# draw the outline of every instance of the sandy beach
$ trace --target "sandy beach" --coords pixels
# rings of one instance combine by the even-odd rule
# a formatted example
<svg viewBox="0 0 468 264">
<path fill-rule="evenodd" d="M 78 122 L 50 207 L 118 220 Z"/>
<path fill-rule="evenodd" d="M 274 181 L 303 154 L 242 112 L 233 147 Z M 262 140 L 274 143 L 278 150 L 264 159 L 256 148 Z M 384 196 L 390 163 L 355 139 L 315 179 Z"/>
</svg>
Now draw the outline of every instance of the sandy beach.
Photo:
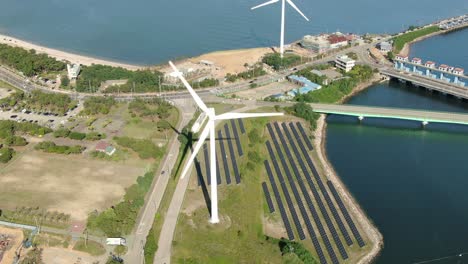
<svg viewBox="0 0 468 264">
<path fill-rule="evenodd" d="M 32 43 L 12 37 L 0 34 L 0 43 L 5 44 L 12 46 L 19 47 L 29 50 L 34 49 L 39 53 L 43 53 L 47 54 L 51 57 L 55 58 L 58 60 L 63 60 L 68 61 L 72 63 L 78 63 L 82 65 L 86 65 L 99 64 L 125 68 L 131 70 L 136 70 L 146 68 L 145 66 L 141 66 L 122 63 L 85 56 L 63 51 L 56 49 L 49 48 Z"/>
</svg>

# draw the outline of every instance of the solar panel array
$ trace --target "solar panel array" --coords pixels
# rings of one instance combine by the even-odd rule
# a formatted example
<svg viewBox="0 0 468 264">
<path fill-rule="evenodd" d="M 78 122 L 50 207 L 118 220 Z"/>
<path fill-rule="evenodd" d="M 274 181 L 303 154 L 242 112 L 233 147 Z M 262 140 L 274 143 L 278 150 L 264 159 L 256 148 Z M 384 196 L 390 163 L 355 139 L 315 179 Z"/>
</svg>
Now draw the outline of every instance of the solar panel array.
<svg viewBox="0 0 468 264">
<path fill-rule="evenodd" d="M 359 246 L 363 248 L 365 244 L 357 228 L 332 183 L 327 180 L 327 185 L 333 195 L 329 195 L 329 191 L 320 176 L 306 148 L 312 150 L 312 144 L 301 124 L 288 123 L 290 127 L 285 123 L 266 124 L 272 140 L 265 143 L 274 169 L 274 174 L 267 160 L 264 161 L 270 183 L 287 233 L 290 240 L 294 238 L 294 228 L 301 240 L 305 239 L 302 223 L 306 228 L 321 263 L 327 263 L 327 259 L 322 250 L 322 242 L 325 247 L 328 256 L 333 264 L 341 262 L 335 252 L 336 248 L 340 254 L 342 260 L 348 259 L 349 257 L 342 239 L 350 246 L 354 243 L 348 231 L 352 232 Z M 267 183 L 263 181 L 262 185 L 267 201 L 269 196 Z M 276 185 L 276 178 L 281 186 L 282 196 Z M 291 227 L 288 216 L 292 217 L 295 228 Z M 315 230 L 317 230 L 322 241 L 320 243 Z M 302 219 L 299 218 L 296 208 L 298 208 Z M 282 200 L 284 199 L 288 208 L 284 207 Z M 347 228 L 342 218 L 346 219 Z M 270 213 L 274 211 L 269 205 Z M 333 241 L 328 238 L 331 234 Z M 291 189 L 293 196 L 289 193 Z M 274 146 L 273 150 L 271 142 Z M 312 222 L 309 213 L 312 217 Z"/>
<path fill-rule="evenodd" d="M 296 123 L 298 128 L 299 128 L 300 132 L 302 135 L 309 149 L 309 150 L 313 150 L 313 147 L 311 141 L 307 135 L 301 123 L 299 122 Z M 290 127 L 291 125 L 293 123 L 290 123 Z"/>
<path fill-rule="evenodd" d="M 230 158 L 234 172 L 235 180 L 236 178 L 236 183 L 239 184 L 240 182 L 240 176 L 238 168 L 235 154 L 231 138 L 230 131 L 227 123 L 226 125 L 225 123 L 224 128 L 228 144 L 228 146 L 230 155 L 229 159 Z"/>
<path fill-rule="evenodd" d="M 267 185 L 264 181 L 262 184 L 263 191 L 267 202 L 267 203 L 269 210 L 270 214 L 271 213 L 275 212 L 275 210 Z"/>
<path fill-rule="evenodd" d="M 235 180 L 238 185 L 241 181 L 241 177 L 236 158 L 243 156 L 243 152 L 237 127 L 236 122 L 232 119 L 229 125 L 225 124 L 222 130 L 218 130 L 216 139 L 217 149 L 216 169 L 217 183 L 218 185 L 224 182 L 229 185 L 231 182 L 231 172 L 234 173 Z M 203 183 L 211 184 L 210 177 L 210 165 L 209 144 L 204 144 L 203 149 L 203 155 L 199 154 L 199 157 L 202 157 L 204 162 L 204 174 L 201 169 L 197 170 L 198 182 L 199 187 L 202 183 L 200 177 L 206 176 L 206 181 L 203 179 Z M 232 140 L 236 141 L 237 152 L 238 156 L 236 156 Z M 231 130 L 231 129 L 235 137 L 231 137 Z M 220 173 L 221 167 L 223 168 L 222 173 Z M 222 178 L 226 178 L 223 182 Z"/>
<path fill-rule="evenodd" d="M 239 124 L 240 128 L 242 134 L 245 134 L 246 133 L 244 125 L 242 119 L 238 119 Z"/>
<path fill-rule="evenodd" d="M 240 156 L 243 156 L 243 152 L 242 147 L 240 141 L 240 139 L 237 128 L 236 123 L 232 118 L 230 121 L 232 130 L 233 130 L 234 135 L 234 139 L 235 139 L 238 152 L 239 157 Z"/>
</svg>

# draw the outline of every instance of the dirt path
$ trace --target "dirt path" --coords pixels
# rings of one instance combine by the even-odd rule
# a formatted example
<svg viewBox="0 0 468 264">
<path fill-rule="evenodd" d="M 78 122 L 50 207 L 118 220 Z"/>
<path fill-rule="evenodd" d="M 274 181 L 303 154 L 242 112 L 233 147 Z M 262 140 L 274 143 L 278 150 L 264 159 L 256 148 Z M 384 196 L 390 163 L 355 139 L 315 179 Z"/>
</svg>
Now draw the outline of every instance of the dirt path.
<svg viewBox="0 0 468 264">
<path fill-rule="evenodd" d="M 2 241 L 6 235 L 8 237 L 9 243 L 7 247 L 6 246 L 7 251 L 3 252 L 3 258 L 1 257 L 2 253 L 0 248 L 0 263 L 5 263 L 6 264 L 13 263 L 15 256 L 15 251 L 19 246 L 23 240 L 23 232 L 19 229 L 14 229 L 10 228 L 0 227 L 0 241 Z"/>
</svg>

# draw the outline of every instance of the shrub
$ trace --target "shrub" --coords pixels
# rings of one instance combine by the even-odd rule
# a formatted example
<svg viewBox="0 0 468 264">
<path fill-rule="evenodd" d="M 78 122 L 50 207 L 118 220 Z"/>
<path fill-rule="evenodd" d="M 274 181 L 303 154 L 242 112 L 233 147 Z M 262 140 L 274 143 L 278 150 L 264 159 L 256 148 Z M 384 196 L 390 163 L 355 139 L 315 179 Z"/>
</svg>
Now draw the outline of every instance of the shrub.
<svg viewBox="0 0 468 264">
<path fill-rule="evenodd" d="M 6 163 L 12 159 L 14 152 L 14 150 L 10 148 L 1 148 L 0 151 L 0 162 L 2 163 Z"/>
<path fill-rule="evenodd" d="M 86 134 L 85 133 L 75 132 L 70 132 L 69 137 L 71 139 L 78 140 L 82 140 L 86 138 Z"/>
<path fill-rule="evenodd" d="M 156 147 L 152 141 L 148 139 L 138 139 L 126 137 L 114 137 L 114 139 L 117 143 L 118 144 L 123 147 L 129 148 L 138 153 L 139 157 L 143 159 L 154 158 L 155 158 L 159 157 L 163 155 L 163 150 Z"/>
</svg>

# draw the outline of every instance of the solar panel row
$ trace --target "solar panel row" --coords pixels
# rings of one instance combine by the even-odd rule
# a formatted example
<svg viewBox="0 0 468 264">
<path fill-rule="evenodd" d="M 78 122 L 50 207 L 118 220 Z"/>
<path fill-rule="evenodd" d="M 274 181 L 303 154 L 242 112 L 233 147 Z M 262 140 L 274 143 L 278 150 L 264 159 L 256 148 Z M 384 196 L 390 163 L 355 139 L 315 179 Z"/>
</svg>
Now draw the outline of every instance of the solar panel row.
<svg viewBox="0 0 468 264">
<path fill-rule="evenodd" d="M 221 154 L 223 162 L 224 171 L 226 179 L 226 184 L 231 184 L 231 182 L 230 173 L 226 156 L 227 156 L 226 153 L 224 144 L 221 130 L 218 130 L 218 139 L 220 146 Z"/>
<path fill-rule="evenodd" d="M 302 142 L 301 138 L 300 138 L 296 128 L 294 127 L 293 123 L 290 123 L 289 126 L 297 140 L 299 146 L 305 158 L 308 165 L 311 169 L 319 187 L 324 196 L 325 199 L 334 217 L 336 222 L 337 222 L 341 232 L 343 235 L 348 246 L 353 244 L 353 243 L 346 228 L 345 227 L 341 218 L 338 213 L 337 209 L 331 200 L 327 190 L 323 184 L 322 180 L 321 180 L 309 155 Z M 312 180 L 309 175 L 308 182 L 312 189 L 313 184 Z"/>
<path fill-rule="evenodd" d="M 266 182 L 264 182 L 263 181 L 262 186 L 267 203 L 267 204 L 269 208 L 269 212 L 271 213 L 275 212 L 275 209 L 273 205 L 269 190 L 268 189 Z"/>
<path fill-rule="evenodd" d="M 351 229 L 351 230 L 357 241 L 359 246 L 362 247 L 366 244 L 365 243 L 360 235 L 360 234 L 355 225 L 348 212 L 341 199 L 332 182 L 327 180 L 327 184 L 336 200 L 347 222 Z"/>
<path fill-rule="evenodd" d="M 280 213 L 282 219 L 285 226 L 289 241 L 290 240 L 294 240 L 294 235 L 288 218 L 279 192 L 269 164 L 267 160 L 265 160 L 264 163 L 273 191 Z"/>
<path fill-rule="evenodd" d="M 327 263 L 321 247 L 306 211 L 303 203 L 300 197 L 289 170 L 276 138 L 274 134 L 270 124 L 266 124 L 269 131 L 275 146 L 277 152 L 281 158 L 282 165 L 289 180 L 290 184 L 292 188 L 302 215 L 310 236 L 315 248 L 318 255 L 321 263 Z M 302 181 L 299 181 L 299 184 L 304 195 L 303 185 Z M 327 241 L 329 246 L 331 246 L 328 240 L 328 238 L 324 238 L 324 241 Z M 313 215 L 314 219 L 317 220 L 319 216 Z M 319 226 L 321 227 L 320 221 L 318 221 Z M 309 203 L 309 210 L 311 209 L 310 207 L 311 203 Z M 306 190 L 305 194 L 308 195 Z M 304 198 L 307 200 L 307 197 Z M 335 257 L 336 260 L 336 254 Z"/>
<path fill-rule="evenodd" d="M 240 176 L 238 168 L 235 154 L 232 142 L 229 128 L 228 124 L 225 124 L 224 127 L 225 132 L 228 144 L 229 151 L 230 155 L 230 158 L 234 172 L 235 180 L 236 178 L 236 183 L 239 184 L 240 182 Z"/>
<path fill-rule="evenodd" d="M 242 119 L 238 119 L 239 124 L 240 128 L 242 134 L 245 134 L 246 130 L 245 132 L 245 129 Z"/>
<path fill-rule="evenodd" d="M 309 149 L 309 150 L 313 150 L 313 147 L 311 141 L 307 135 L 301 123 L 299 122 L 296 123 L 300 131 L 300 132 L 302 135 Z"/>
<path fill-rule="evenodd" d="M 231 119 L 230 121 L 231 125 L 234 135 L 236 142 L 238 152 L 239 156 L 243 156 L 243 152 L 242 147 L 240 141 L 240 139 L 237 128 L 235 121 L 236 120 Z"/>
<path fill-rule="evenodd" d="M 210 163 L 208 151 L 208 145 L 206 144 L 204 144 L 203 149 L 204 154 L 205 168 L 206 175 L 207 179 L 207 183 L 210 184 L 211 184 L 210 181 Z"/>
<path fill-rule="evenodd" d="M 269 141 L 266 142 L 266 143 L 268 151 L 270 154 L 270 158 L 272 161 L 275 172 L 278 177 L 287 204 L 294 223 L 300 239 L 303 240 L 305 239 L 305 235 L 301 225 L 297 214 L 295 209 L 291 198 L 283 177 L 277 162 Z"/>
<path fill-rule="evenodd" d="M 312 191 L 322 214 L 329 229 L 332 235 L 334 241 L 341 255 L 342 259 L 347 259 L 348 255 L 341 241 L 334 225 L 327 211 L 321 198 L 318 194 L 314 185 L 309 184 L 310 187 L 314 187 Z M 307 180 L 311 179 L 309 172 L 306 167 L 297 147 L 295 142 L 290 132 L 285 123 L 282 123 L 282 127 L 291 147 L 292 148 L 297 161 L 299 164 Z M 275 122 L 275 127 L 280 138 L 287 155 L 291 163 L 294 164 L 294 159 L 289 150 L 284 139 L 283 139 L 279 126 Z M 304 188 L 303 190 L 305 191 L 304 196 L 310 200 L 311 203 L 310 197 L 301 178 L 298 170 L 296 166 L 293 166 L 294 171 L 298 180 Z M 322 227 L 321 234 L 323 236 L 322 232 L 324 232 Z"/>
</svg>

